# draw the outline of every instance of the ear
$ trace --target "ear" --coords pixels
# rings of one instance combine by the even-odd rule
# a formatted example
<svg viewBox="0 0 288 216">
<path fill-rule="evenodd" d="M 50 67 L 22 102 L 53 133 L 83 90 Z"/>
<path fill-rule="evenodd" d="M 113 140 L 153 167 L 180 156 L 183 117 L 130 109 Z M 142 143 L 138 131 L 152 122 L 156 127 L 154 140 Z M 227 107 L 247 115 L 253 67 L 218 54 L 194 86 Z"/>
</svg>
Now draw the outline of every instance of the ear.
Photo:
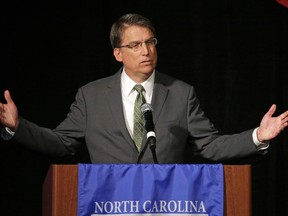
<svg viewBox="0 0 288 216">
<path fill-rule="evenodd" d="M 122 62 L 123 61 L 122 58 L 122 54 L 119 48 L 114 48 L 113 53 L 115 58 L 118 62 Z"/>
</svg>

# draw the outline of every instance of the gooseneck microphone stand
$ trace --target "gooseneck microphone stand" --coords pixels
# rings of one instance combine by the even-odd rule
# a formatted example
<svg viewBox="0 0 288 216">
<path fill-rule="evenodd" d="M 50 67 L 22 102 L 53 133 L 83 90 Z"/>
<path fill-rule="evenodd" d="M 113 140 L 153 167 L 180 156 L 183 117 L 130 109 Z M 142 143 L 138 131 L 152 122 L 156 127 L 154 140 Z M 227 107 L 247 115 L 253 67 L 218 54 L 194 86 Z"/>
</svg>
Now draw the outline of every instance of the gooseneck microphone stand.
<svg viewBox="0 0 288 216">
<path fill-rule="evenodd" d="M 147 142 L 150 147 L 151 152 L 153 157 L 153 160 L 155 164 L 159 164 L 158 163 L 156 152 L 156 138 L 154 137 L 150 137 L 147 141 Z"/>
<path fill-rule="evenodd" d="M 156 139 L 155 137 L 151 137 L 148 139 L 147 140 L 143 149 L 140 153 L 139 158 L 138 156 L 137 164 L 140 164 L 143 156 L 149 144 L 150 148 L 152 154 L 153 160 L 155 164 L 159 164 L 158 163 L 156 152 Z"/>
</svg>

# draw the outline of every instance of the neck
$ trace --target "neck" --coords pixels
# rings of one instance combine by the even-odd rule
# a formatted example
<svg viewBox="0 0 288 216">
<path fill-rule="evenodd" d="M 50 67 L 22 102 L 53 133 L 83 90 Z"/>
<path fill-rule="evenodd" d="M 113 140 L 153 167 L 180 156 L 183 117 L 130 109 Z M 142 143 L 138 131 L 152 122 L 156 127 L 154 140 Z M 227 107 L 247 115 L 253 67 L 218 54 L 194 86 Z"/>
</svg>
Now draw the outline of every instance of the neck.
<svg viewBox="0 0 288 216">
<path fill-rule="evenodd" d="M 148 79 L 152 74 L 153 72 L 145 74 L 142 73 L 140 74 L 131 74 L 125 73 L 136 83 L 142 83 Z"/>
</svg>

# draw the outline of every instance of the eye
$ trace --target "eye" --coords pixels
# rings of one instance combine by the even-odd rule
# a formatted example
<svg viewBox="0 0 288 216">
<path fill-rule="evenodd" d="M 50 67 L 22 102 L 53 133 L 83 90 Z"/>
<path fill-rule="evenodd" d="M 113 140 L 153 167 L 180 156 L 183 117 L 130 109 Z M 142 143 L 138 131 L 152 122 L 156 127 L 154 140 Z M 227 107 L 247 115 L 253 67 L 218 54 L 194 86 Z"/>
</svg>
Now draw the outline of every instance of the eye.
<svg viewBox="0 0 288 216">
<path fill-rule="evenodd" d="M 146 44 L 150 46 L 150 45 L 154 45 L 154 39 L 149 39 L 151 40 L 147 40 L 146 43 Z"/>
<path fill-rule="evenodd" d="M 141 42 L 133 42 L 129 44 L 129 48 L 136 48 L 140 46 Z"/>
</svg>

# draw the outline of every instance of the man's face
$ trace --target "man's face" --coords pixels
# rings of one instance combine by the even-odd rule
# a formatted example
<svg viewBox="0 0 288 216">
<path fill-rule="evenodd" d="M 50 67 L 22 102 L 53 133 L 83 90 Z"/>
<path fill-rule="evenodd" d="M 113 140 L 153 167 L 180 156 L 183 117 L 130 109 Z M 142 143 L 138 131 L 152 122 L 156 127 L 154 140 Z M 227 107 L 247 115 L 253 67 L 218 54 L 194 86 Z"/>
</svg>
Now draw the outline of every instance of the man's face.
<svg viewBox="0 0 288 216">
<path fill-rule="evenodd" d="M 129 26 L 125 31 L 123 35 L 121 46 L 136 44 L 140 42 L 140 46 L 136 49 L 131 48 L 127 47 L 115 48 L 114 51 L 114 55 L 117 61 L 122 62 L 125 68 L 127 75 L 136 82 L 142 82 L 148 78 L 152 73 L 157 63 L 157 53 L 155 45 L 148 42 L 153 40 L 154 36 L 152 32 L 148 28 L 137 26 Z"/>
</svg>

